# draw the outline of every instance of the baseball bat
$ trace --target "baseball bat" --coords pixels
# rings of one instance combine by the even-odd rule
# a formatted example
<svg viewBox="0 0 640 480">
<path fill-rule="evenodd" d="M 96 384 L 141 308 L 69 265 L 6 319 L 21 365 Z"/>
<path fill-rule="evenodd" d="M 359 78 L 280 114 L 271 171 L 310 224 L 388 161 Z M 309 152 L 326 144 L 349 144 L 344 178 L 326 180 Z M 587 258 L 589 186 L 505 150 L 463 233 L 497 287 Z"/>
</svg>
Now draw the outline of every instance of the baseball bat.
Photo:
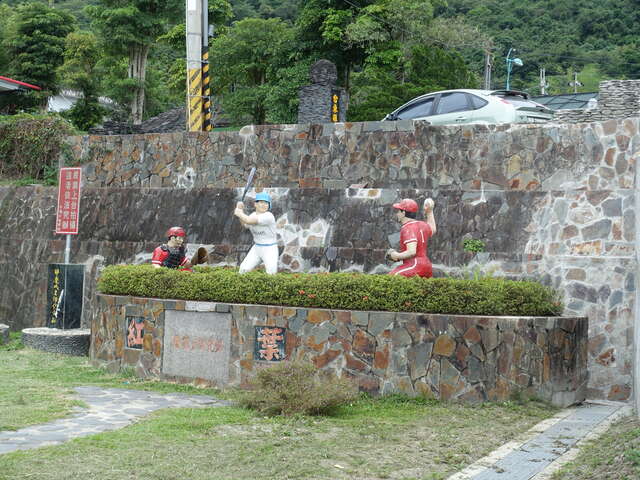
<svg viewBox="0 0 640 480">
<path fill-rule="evenodd" d="M 256 168 L 254 167 L 253 166 L 250 172 L 243 192 L 241 201 L 244 201 L 246 195 L 248 190 L 251 186 L 253 182 L 254 174 L 255 176 Z"/>
</svg>

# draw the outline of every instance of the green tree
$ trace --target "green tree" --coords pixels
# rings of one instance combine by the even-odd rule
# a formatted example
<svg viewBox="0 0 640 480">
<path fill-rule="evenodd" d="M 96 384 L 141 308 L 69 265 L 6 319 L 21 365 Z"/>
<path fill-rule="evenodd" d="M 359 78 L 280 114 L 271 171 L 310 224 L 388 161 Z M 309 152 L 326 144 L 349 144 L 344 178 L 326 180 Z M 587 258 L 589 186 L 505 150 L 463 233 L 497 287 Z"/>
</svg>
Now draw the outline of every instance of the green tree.
<svg viewBox="0 0 640 480">
<path fill-rule="evenodd" d="M 29 3 L 19 5 L 11 19 L 5 39 L 5 45 L 9 59 L 8 72 L 17 79 L 41 87 L 42 91 L 16 97 L 17 104 L 23 108 L 43 107 L 46 103 L 48 97 L 57 92 L 58 86 L 56 75 L 56 70 L 63 62 L 65 38 L 75 27 L 73 16 L 65 12 L 53 9 L 42 3 Z"/>
<path fill-rule="evenodd" d="M 449 24 L 447 30 L 433 20 L 433 6 L 431 0 L 378 0 L 363 8 L 345 30 L 347 40 L 362 47 L 367 55 L 360 70 L 353 75 L 353 84 L 351 90 L 351 103 L 348 116 L 350 120 L 371 120 L 378 119 L 415 96 L 439 89 L 473 87 L 478 83 L 460 55 L 449 49 L 438 46 L 458 47 L 472 37 L 480 46 L 483 39 L 463 22 L 458 20 Z"/>
<path fill-rule="evenodd" d="M 266 120 L 269 123 L 297 123 L 297 113 L 299 102 L 299 91 L 301 86 L 309 83 L 309 71 L 312 63 L 310 59 L 304 59 L 294 63 L 290 66 L 286 66 L 278 69 L 274 72 L 274 78 L 270 83 L 269 88 L 265 102 L 267 111 Z"/>
<path fill-rule="evenodd" d="M 297 58 L 324 59 L 332 61 L 337 67 L 340 84 L 349 90 L 352 72 L 363 64 L 366 54 L 362 44 L 351 41 L 347 36 L 347 30 L 357 17 L 361 9 L 353 5 L 355 2 L 348 3 L 341 0 L 307 0 L 295 21 L 295 43 L 297 47 Z M 356 3 L 361 7 L 365 7 L 373 2 L 369 0 L 361 0 Z"/>
<path fill-rule="evenodd" d="M 83 95 L 65 115 L 72 121 L 75 126 L 82 130 L 86 130 L 100 121 L 105 113 L 98 100 L 99 81 L 96 72 L 96 66 L 100 56 L 96 38 L 91 32 L 72 32 L 67 37 L 63 65 L 57 70 L 62 84 L 69 88 L 79 91 Z"/>
<path fill-rule="evenodd" d="M 300 5 L 304 2 L 301 0 L 234 0 L 233 5 L 233 10 L 235 19 L 240 20 L 246 18 L 272 18 L 276 17 L 286 20 L 292 21 L 296 18 Z"/>
<path fill-rule="evenodd" d="M 494 87 L 503 87 L 506 74 L 505 57 L 510 47 L 517 48 L 517 54 L 524 62 L 524 66 L 513 69 L 511 82 L 514 88 L 537 91 L 539 70 L 543 66 L 549 75 L 559 79 L 575 71 L 582 72 L 585 68 L 586 82 L 593 78 L 589 64 L 595 63 L 603 78 L 637 78 L 640 74 L 640 65 L 634 44 L 640 36 L 640 11 L 637 0 L 531 0 L 524 2 L 517 0 L 449 0 L 435 11 L 448 21 L 461 15 L 470 23 L 493 38 L 495 47 Z M 556 93 L 573 92 L 573 86 L 558 83 Z"/>
<path fill-rule="evenodd" d="M 8 34 L 8 30 L 10 23 L 10 19 L 13 13 L 13 9 L 8 5 L 4 4 L 0 4 L 0 75 L 7 72 L 9 67 L 9 57 L 7 49 L 3 47 L 5 44 L 5 39 Z"/>
<path fill-rule="evenodd" d="M 380 120 L 385 115 L 414 97 L 434 91 L 458 88 L 477 88 L 477 79 L 469 69 L 460 55 L 453 51 L 417 44 L 405 55 L 400 55 L 390 61 L 400 66 L 393 69 L 385 68 L 383 61 L 373 61 L 367 64 L 362 71 L 354 74 L 351 103 L 348 114 L 351 121 Z M 398 80 L 399 72 L 402 72 L 403 80 Z"/>
<path fill-rule="evenodd" d="M 183 14 L 184 2 L 177 0 L 100 0 L 98 5 L 87 7 L 87 11 L 93 20 L 91 25 L 101 38 L 103 47 L 107 53 L 117 56 L 122 55 L 128 57 L 127 76 L 127 81 L 120 84 L 120 92 L 128 91 L 131 93 L 125 96 L 125 100 L 129 100 L 131 121 L 135 124 L 140 124 L 143 118 L 145 102 L 145 85 L 148 55 L 150 50 L 156 39 L 168 30 L 170 19 L 174 16 Z"/>
<path fill-rule="evenodd" d="M 249 122 L 257 124 L 265 123 L 269 108 L 267 99 L 272 89 L 271 83 L 276 80 L 278 70 L 288 65 L 290 60 L 288 51 L 293 38 L 293 30 L 280 19 L 267 19 L 249 18 L 234 23 L 225 35 L 217 38 L 212 43 L 210 49 L 210 63 L 216 67 L 211 68 L 212 88 L 218 93 L 223 95 L 223 105 L 225 113 L 231 117 L 234 122 Z"/>
</svg>

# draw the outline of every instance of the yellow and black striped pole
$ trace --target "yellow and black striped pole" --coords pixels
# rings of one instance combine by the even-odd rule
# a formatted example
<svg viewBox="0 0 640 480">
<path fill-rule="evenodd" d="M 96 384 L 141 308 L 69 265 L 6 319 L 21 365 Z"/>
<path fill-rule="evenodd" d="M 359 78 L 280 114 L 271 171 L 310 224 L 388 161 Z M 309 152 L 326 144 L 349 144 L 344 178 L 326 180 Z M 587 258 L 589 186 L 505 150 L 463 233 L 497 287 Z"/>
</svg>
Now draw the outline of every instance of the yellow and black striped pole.
<svg viewBox="0 0 640 480">
<path fill-rule="evenodd" d="M 189 123 L 188 127 L 190 132 L 202 131 L 204 124 L 202 88 L 202 68 L 191 68 L 188 73 L 189 77 Z"/>
<path fill-rule="evenodd" d="M 209 56 L 208 45 L 203 45 L 202 50 L 202 90 L 203 102 L 202 106 L 203 112 L 203 131 L 212 131 L 212 122 L 211 120 L 212 116 L 211 109 L 210 90 L 209 67 Z"/>
</svg>

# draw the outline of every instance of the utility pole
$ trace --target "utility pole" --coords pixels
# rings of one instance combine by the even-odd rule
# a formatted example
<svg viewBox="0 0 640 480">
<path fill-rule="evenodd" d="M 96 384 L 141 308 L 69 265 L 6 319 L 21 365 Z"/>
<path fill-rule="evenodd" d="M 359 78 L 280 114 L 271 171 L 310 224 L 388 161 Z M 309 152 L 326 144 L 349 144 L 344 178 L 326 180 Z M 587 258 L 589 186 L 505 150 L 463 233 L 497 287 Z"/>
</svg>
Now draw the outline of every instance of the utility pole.
<svg viewBox="0 0 640 480">
<path fill-rule="evenodd" d="M 574 82 L 573 80 L 574 87 L 574 93 L 577 93 L 578 84 L 577 73 L 578 72 L 574 72 Z"/>
<path fill-rule="evenodd" d="M 546 95 L 546 86 L 547 88 L 546 79 L 546 71 L 544 67 L 540 69 L 540 85 L 541 95 Z"/>
<path fill-rule="evenodd" d="M 484 78 L 484 90 L 491 90 L 491 76 L 492 70 L 491 53 L 491 49 L 486 49 L 485 52 Z"/>
<path fill-rule="evenodd" d="M 206 36 L 206 32 L 203 32 L 203 0 L 186 0 L 186 36 L 187 58 L 187 103 L 188 119 L 187 128 L 189 132 L 202 131 L 204 126 L 204 122 L 202 69 L 203 36 Z"/>
<path fill-rule="evenodd" d="M 203 131 L 211 131 L 212 127 L 212 121 L 210 88 L 209 65 L 209 45 L 208 41 L 210 30 L 208 19 L 208 0 L 203 0 L 202 13 L 202 52 L 201 56 L 202 66 L 202 81 L 203 111 L 204 118 Z"/>
</svg>

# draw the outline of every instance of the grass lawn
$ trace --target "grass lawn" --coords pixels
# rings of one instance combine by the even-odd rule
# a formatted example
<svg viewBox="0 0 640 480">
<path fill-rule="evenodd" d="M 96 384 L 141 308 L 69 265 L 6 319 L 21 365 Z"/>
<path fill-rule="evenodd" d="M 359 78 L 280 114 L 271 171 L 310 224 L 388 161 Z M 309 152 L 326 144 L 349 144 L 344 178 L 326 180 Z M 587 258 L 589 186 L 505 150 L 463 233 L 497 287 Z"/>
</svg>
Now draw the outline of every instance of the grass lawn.
<svg viewBox="0 0 640 480">
<path fill-rule="evenodd" d="M 613 424 L 605 434 L 584 446 L 574 461 L 567 464 L 553 476 L 553 480 L 636 480 L 640 478 L 640 421 L 636 415 L 625 418 Z"/>
<path fill-rule="evenodd" d="M 126 428 L 72 441 L 62 445 L 0 455 L 0 479 L 110 479 L 220 479 L 224 480 L 263 479 L 444 479 L 557 411 L 538 402 L 489 404 L 474 407 L 396 396 L 380 399 L 362 398 L 337 410 L 333 416 L 315 417 L 265 417 L 239 407 L 172 409 L 159 411 Z M 65 416 L 75 404 L 70 391 L 73 386 L 92 385 L 201 393 L 233 398 L 234 392 L 220 392 L 159 382 L 141 382 L 129 377 L 113 375 L 87 365 L 86 359 L 48 354 L 31 350 L 0 347 L 0 429 L 9 429 Z"/>
</svg>

